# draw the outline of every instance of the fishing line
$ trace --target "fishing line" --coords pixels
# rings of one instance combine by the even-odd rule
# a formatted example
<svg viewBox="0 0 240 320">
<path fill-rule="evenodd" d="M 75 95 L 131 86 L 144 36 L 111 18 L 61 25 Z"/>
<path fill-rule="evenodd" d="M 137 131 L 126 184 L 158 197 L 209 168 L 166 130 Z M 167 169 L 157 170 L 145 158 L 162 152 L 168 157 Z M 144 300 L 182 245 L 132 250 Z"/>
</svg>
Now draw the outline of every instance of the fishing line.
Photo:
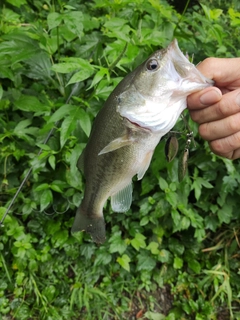
<svg viewBox="0 0 240 320">
<path fill-rule="evenodd" d="M 0 227 L 4 227 L 3 223 L 6 217 L 10 211 L 14 203 L 22 189 L 32 172 L 33 168 L 33 165 L 28 171 L 25 177 L 22 182 L 18 188 L 9 205 L 7 209 L 0 222 Z M 56 121 L 58 122 L 55 122 L 53 127 L 49 132 L 43 143 L 43 145 L 46 145 L 58 126 L 58 125 L 60 121 Z M 79 85 L 80 82 L 79 82 L 75 84 L 67 100 L 66 99 L 66 103 L 67 105 L 74 94 L 78 89 Z M 43 150 L 42 148 L 41 148 L 38 153 L 37 156 L 40 156 Z"/>
</svg>

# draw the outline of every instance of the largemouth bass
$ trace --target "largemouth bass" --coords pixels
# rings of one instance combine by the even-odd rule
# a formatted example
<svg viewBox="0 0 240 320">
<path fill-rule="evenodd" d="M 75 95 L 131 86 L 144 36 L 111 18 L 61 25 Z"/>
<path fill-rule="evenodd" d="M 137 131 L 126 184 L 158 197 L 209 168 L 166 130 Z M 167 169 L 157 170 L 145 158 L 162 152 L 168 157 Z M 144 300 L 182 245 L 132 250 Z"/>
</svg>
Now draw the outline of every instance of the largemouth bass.
<svg viewBox="0 0 240 320">
<path fill-rule="evenodd" d="M 86 230 L 95 242 L 102 243 L 105 239 L 105 223 L 103 213 L 103 207 L 108 198 L 111 197 L 111 205 L 114 212 L 125 212 L 130 208 L 132 200 L 132 177 L 136 175 L 141 180 L 150 164 L 154 150 L 161 138 L 172 129 L 181 113 L 186 107 L 186 96 L 214 84 L 213 81 L 208 79 L 198 71 L 194 65 L 183 55 L 178 46 L 176 39 L 165 49 L 159 50 L 154 53 L 144 62 L 121 81 L 111 94 L 98 114 L 93 125 L 89 140 L 86 147 L 78 161 L 78 168 L 84 173 L 86 180 L 84 196 L 82 202 L 77 211 L 71 232 Z"/>
</svg>

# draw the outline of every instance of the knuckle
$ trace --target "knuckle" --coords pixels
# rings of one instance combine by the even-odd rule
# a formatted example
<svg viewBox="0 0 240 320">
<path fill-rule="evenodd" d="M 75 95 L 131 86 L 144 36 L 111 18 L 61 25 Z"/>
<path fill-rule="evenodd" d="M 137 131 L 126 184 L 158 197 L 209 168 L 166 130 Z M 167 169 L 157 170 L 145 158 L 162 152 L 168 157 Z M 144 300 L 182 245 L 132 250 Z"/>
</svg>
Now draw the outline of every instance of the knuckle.
<svg viewBox="0 0 240 320">
<path fill-rule="evenodd" d="M 216 140 L 209 142 L 210 147 L 213 152 L 219 155 L 226 153 L 226 151 L 223 145 L 221 140 L 219 139 L 217 140 Z"/>
<path fill-rule="evenodd" d="M 198 124 L 199 122 L 199 112 L 197 111 L 192 111 L 191 110 L 190 115 L 193 121 L 197 122 Z"/>
<path fill-rule="evenodd" d="M 198 129 L 200 136 L 204 139 L 208 141 L 211 140 L 211 134 L 209 132 L 209 123 L 203 123 L 205 124 L 201 124 Z"/>
<path fill-rule="evenodd" d="M 230 133 L 234 133 L 238 131 L 240 127 L 240 113 L 238 113 L 233 115 L 228 118 L 228 128 Z"/>
</svg>

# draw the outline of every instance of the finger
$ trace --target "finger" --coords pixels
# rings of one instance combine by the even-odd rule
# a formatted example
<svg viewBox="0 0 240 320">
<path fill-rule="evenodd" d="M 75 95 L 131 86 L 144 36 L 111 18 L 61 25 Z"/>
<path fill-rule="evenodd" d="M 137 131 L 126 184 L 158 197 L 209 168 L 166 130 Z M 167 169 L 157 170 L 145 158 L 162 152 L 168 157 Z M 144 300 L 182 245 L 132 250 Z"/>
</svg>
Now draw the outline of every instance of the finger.
<svg viewBox="0 0 240 320">
<path fill-rule="evenodd" d="M 214 80 L 217 87 L 222 87 L 226 86 L 231 83 L 235 80 L 239 79 L 240 69 L 240 58 L 215 58 L 211 57 L 206 59 L 200 63 L 197 67 L 201 73 L 202 73 L 207 77 Z M 240 86 L 240 80 L 238 80 L 231 89 L 233 90 Z"/>
<path fill-rule="evenodd" d="M 234 134 L 238 132 L 240 128 L 240 112 L 223 119 L 215 121 L 204 123 L 199 126 L 199 132 L 200 134 L 205 140 L 210 141 L 220 139 Z"/>
<path fill-rule="evenodd" d="M 189 110 L 196 110 L 201 109 L 214 104 L 218 102 L 222 97 L 222 93 L 221 93 L 220 89 L 219 89 L 215 87 L 208 87 L 208 88 L 192 94 L 187 98 L 187 102 Z"/>
<path fill-rule="evenodd" d="M 238 132 L 230 136 L 212 141 L 209 143 L 211 150 L 216 154 L 223 157 L 234 160 L 235 159 L 240 158 L 240 131 L 238 131 Z"/>
<path fill-rule="evenodd" d="M 210 122 L 222 119 L 240 112 L 240 89 L 229 92 L 229 93 L 226 94 L 216 103 L 215 104 L 200 110 L 191 111 L 190 113 L 193 120 L 198 123 L 201 124 L 206 122 Z"/>
</svg>

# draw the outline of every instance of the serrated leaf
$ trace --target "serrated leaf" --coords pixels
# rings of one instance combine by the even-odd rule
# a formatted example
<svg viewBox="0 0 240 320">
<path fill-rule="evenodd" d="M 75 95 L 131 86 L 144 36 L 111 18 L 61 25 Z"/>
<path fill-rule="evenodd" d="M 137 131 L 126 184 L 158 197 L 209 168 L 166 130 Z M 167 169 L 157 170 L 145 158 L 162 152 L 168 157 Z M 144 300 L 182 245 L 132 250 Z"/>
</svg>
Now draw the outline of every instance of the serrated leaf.
<svg viewBox="0 0 240 320">
<path fill-rule="evenodd" d="M 102 251 L 104 252 L 99 252 L 96 256 L 95 260 L 94 261 L 94 266 L 104 265 L 108 265 L 111 261 L 112 259 L 112 255 L 107 252 L 108 251 Z"/>
<path fill-rule="evenodd" d="M 50 109 L 49 106 L 43 104 L 34 96 L 22 95 L 19 99 L 14 102 L 16 103 L 14 103 L 17 108 L 23 111 L 34 112 L 42 112 L 46 111 Z"/>
<path fill-rule="evenodd" d="M 64 14 L 63 19 L 64 17 L 64 22 L 69 30 L 75 34 L 79 36 L 81 36 L 81 34 L 83 30 L 83 25 L 82 21 L 83 19 L 83 15 L 81 11 L 72 11 L 72 12 Z"/>
<path fill-rule="evenodd" d="M 56 12 L 51 12 L 53 13 L 49 13 L 47 17 L 47 22 L 49 27 L 49 31 L 50 30 L 60 25 L 63 19 L 63 16 L 60 14 Z"/>
<path fill-rule="evenodd" d="M 78 62 L 66 62 L 62 63 L 54 64 L 51 68 L 52 70 L 56 72 L 66 74 L 64 73 L 69 73 L 77 71 L 81 67 Z"/>
<path fill-rule="evenodd" d="M 139 254 L 138 257 L 137 270 L 142 270 L 151 271 L 155 268 L 156 264 L 156 260 L 149 256 L 143 254 Z"/>
</svg>

